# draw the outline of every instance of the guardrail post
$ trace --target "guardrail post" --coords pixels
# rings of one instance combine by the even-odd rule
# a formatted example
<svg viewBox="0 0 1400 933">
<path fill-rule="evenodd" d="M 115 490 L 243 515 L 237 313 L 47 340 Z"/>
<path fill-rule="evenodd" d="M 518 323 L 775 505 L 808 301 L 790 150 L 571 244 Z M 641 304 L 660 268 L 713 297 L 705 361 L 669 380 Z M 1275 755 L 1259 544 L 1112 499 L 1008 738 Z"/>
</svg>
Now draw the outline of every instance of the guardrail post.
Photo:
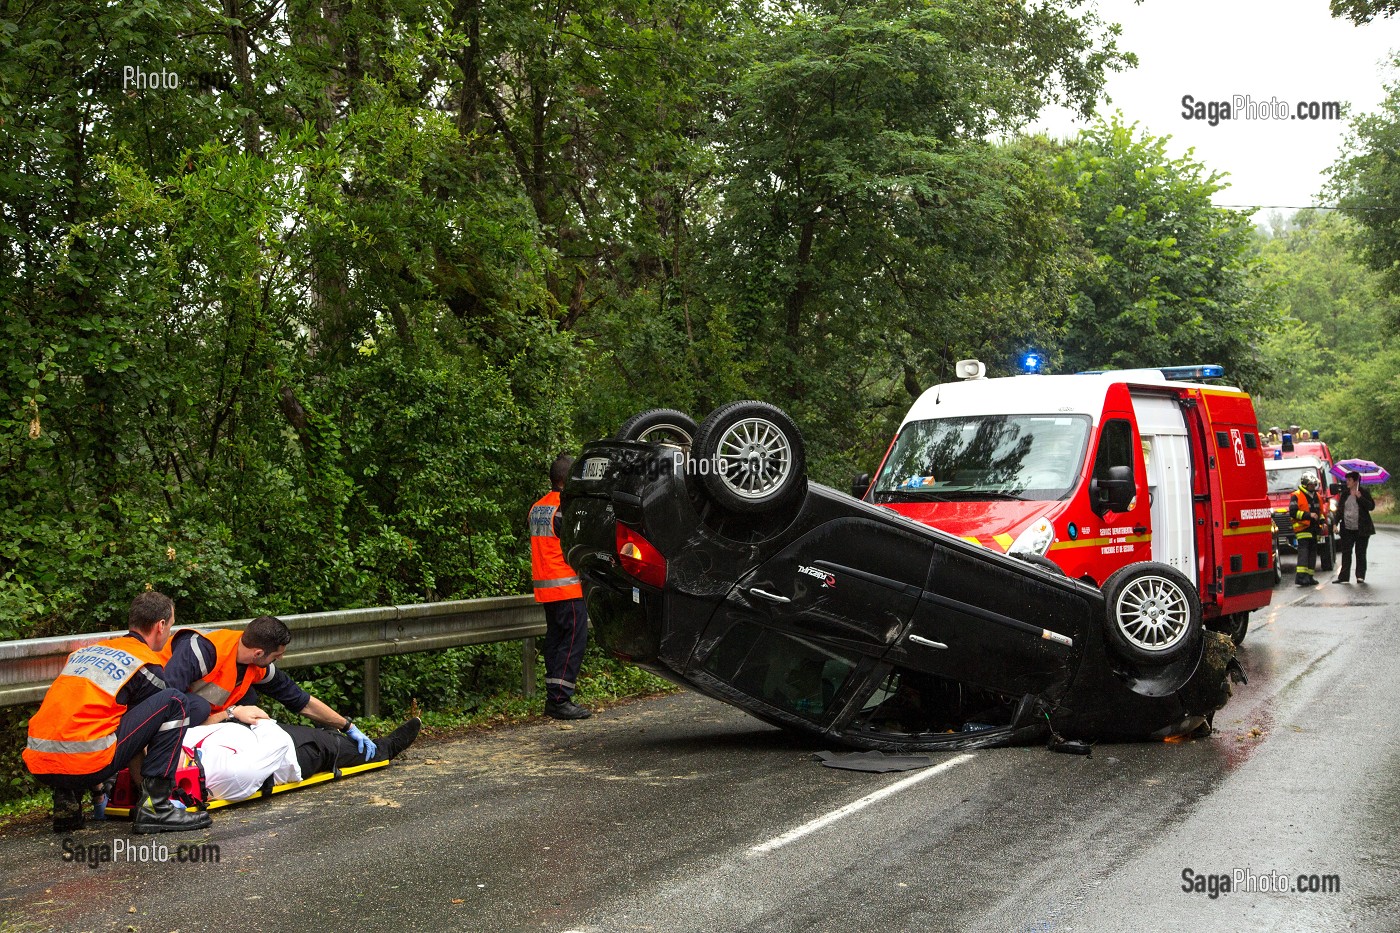
<svg viewBox="0 0 1400 933">
<path fill-rule="evenodd" d="M 528 698 L 533 698 L 536 693 L 536 637 L 526 637 L 522 644 L 522 663 L 523 695 Z"/>
<path fill-rule="evenodd" d="M 380 658 L 376 656 L 365 659 L 364 664 L 364 694 L 363 703 L 365 716 L 376 717 L 380 714 Z"/>
</svg>

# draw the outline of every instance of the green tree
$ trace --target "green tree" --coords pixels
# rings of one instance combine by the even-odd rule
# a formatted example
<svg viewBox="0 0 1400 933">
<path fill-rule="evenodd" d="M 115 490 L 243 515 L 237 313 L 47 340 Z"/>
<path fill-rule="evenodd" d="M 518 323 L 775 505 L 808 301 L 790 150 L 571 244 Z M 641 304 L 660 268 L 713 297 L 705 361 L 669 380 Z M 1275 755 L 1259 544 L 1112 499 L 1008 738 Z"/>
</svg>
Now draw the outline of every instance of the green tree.
<svg viewBox="0 0 1400 933">
<path fill-rule="evenodd" d="M 1125 64 L 1110 35 L 1100 37 L 1092 16 L 1077 18 L 1055 3 L 1030 8 L 1000 0 L 970 3 L 889 1 L 860 5 L 817 3 L 780 9 L 786 20 L 744 38 L 747 64 L 725 89 L 716 137 L 722 168 L 702 246 L 708 276 L 703 296 L 723 309 L 740 342 L 760 353 L 763 362 L 745 377 L 756 393 L 789 407 L 808 433 L 818 475 L 831 481 L 870 463 L 914 394 L 947 373 L 950 359 L 975 351 L 1010 357 L 1015 340 L 1052 333 L 1050 319 L 1065 294 L 1063 194 L 1047 177 L 1037 145 L 987 142 L 987 135 L 1016 128 L 1058 95 L 1087 110 L 1109 68 Z"/>
<path fill-rule="evenodd" d="M 1400 11 L 1400 0 L 1331 0 L 1330 8 L 1332 17 L 1350 19 L 1355 25 L 1363 25 L 1379 17 L 1388 18 Z"/>
<path fill-rule="evenodd" d="M 1219 173 L 1210 173 L 1190 155 L 1171 159 L 1165 138 L 1150 136 L 1114 117 L 1084 130 L 1056 162 L 1055 176 L 1075 194 L 1074 223 L 1093 260 L 1077 280 L 1077 293 L 1068 311 L 1064 351 L 1065 367 L 1072 370 L 1214 362 L 1225 365 L 1231 379 L 1257 389 L 1269 376 L 1259 348 L 1276 315 L 1270 294 L 1255 275 L 1254 234 L 1247 214 L 1216 207 L 1210 197 L 1223 188 Z"/>
<path fill-rule="evenodd" d="M 1340 382 L 1381 353 L 1391 340 L 1388 322 L 1400 314 L 1400 303 L 1384 292 L 1379 275 L 1356 260 L 1348 245 L 1355 225 L 1333 212 L 1302 211 L 1288 225 L 1277 224 L 1261 246 L 1260 276 L 1277 296 L 1282 317 L 1265 342 L 1263 351 L 1273 377 L 1266 390 L 1255 397 L 1256 407 L 1264 426 L 1298 424 L 1321 429 L 1331 442 L 1349 446 L 1351 442 L 1337 434 L 1335 414 L 1325 399 Z"/>
<path fill-rule="evenodd" d="M 1400 141 L 1400 83 L 1387 84 L 1387 95 L 1378 112 L 1359 115 L 1352 120 L 1350 137 L 1342 154 L 1329 171 L 1328 191 L 1343 212 L 1356 223 L 1353 245 L 1366 263 L 1382 275 L 1387 290 L 1400 293 L 1400 166 L 1394 156 Z"/>
</svg>

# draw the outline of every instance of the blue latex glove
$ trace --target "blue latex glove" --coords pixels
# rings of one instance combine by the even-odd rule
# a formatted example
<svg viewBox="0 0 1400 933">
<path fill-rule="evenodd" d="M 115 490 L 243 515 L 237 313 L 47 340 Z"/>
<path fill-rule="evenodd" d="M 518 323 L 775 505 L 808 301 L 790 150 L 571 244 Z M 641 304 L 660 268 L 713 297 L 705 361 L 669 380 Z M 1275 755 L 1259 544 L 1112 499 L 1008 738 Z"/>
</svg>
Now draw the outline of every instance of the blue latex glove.
<svg viewBox="0 0 1400 933">
<path fill-rule="evenodd" d="M 348 737 L 357 743 L 359 753 L 368 761 L 375 756 L 377 749 L 376 744 L 362 732 L 357 725 L 352 724 L 347 733 Z"/>
</svg>

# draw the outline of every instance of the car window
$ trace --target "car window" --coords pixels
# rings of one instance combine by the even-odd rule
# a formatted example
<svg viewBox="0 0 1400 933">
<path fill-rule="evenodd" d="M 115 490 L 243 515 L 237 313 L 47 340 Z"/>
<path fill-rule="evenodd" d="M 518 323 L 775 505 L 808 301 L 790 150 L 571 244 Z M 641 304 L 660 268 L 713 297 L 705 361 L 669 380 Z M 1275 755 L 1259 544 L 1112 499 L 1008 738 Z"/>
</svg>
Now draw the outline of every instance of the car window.
<svg viewBox="0 0 1400 933">
<path fill-rule="evenodd" d="M 989 691 L 976 689 L 945 678 L 914 670 L 894 667 L 877 685 L 852 723 L 858 730 L 896 736 L 908 736 L 935 733 L 973 732 L 1008 726 L 1014 713 L 1016 703 L 1012 698 Z"/>
<path fill-rule="evenodd" d="M 1130 468 L 1134 466 L 1132 431 L 1130 423 L 1122 419 L 1115 419 L 1106 422 L 1103 427 L 1095 457 L 1093 474 L 1096 479 L 1105 480 L 1110 478 L 1109 470 L 1113 467 L 1124 466 Z"/>
<path fill-rule="evenodd" d="M 745 694 L 772 706 L 811 720 L 823 719 L 855 667 L 854 661 L 828 649 L 802 639 L 740 620 L 734 623 L 705 661 L 703 667 L 707 672 Z"/>
</svg>

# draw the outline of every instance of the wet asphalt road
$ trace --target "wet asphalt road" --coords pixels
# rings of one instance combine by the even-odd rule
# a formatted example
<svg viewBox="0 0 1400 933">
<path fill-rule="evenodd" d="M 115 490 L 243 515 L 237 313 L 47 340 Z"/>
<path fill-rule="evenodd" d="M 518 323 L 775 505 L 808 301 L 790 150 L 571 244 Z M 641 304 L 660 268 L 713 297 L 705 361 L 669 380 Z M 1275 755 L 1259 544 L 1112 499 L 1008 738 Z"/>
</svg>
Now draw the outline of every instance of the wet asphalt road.
<svg viewBox="0 0 1400 933">
<path fill-rule="evenodd" d="M 1187 743 L 1099 746 L 1088 759 L 1031 748 L 974 752 L 937 772 L 871 775 L 825 769 L 809 760 L 816 749 L 720 704 L 688 693 L 620 707 L 578 725 L 543 723 L 420 747 L 386 770 L 216 813 L 211 832 L 157 837 L 173 854 L 179 841 L 218 843 L 218 864 L 132 863 L 87 866 L 63 861 L 62 840 L 35 827 L 0 833 L 0 930 L 267 930 L 672 931 L 1400 930 L 1400 744 L 1395 736 L 1400 717 L 1400 534 L 1386 531 L 1372 540 L 1370 586 L 1325 584 L 1310 592 L 1281 584 L 1272 607 L 1255 614 L 1241 656 L 1251 680 L 1217 716 L 1215 736 Z M 1340 892 L 1184 892 L 1183 870 L 1207 876 L 1337 875 Z M 880 800 L 774 850 L 754 848 L 870 794 L 918 778 Z M 75 833 L 76 844 L 139 840 L 110 827 Z"/>
</svg>

